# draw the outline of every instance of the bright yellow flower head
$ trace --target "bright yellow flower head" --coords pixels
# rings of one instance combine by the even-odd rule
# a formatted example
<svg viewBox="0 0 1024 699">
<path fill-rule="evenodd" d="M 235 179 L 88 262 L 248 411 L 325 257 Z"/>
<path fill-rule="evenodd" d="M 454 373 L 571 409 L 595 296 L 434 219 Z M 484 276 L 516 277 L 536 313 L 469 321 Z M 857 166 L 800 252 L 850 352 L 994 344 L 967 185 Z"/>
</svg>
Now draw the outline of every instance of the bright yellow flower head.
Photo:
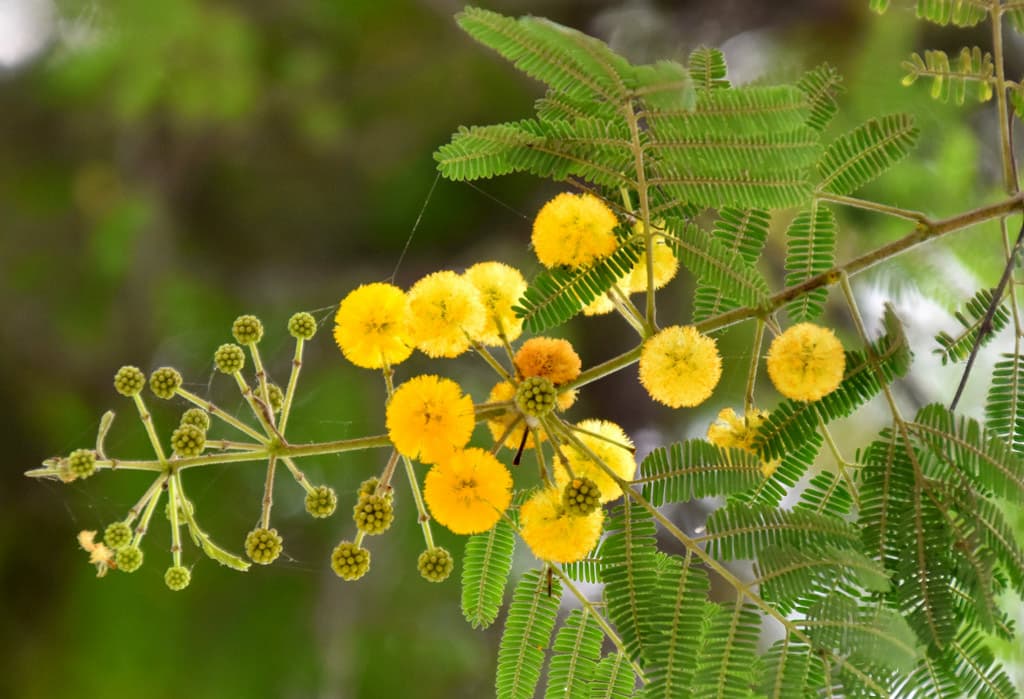
<svg viewBox="0 0 1024 699">
<path fill-rule="evenodd" d="M 470 338 L 480 334 L 486 324 L 486 312 L 478 291 L 469 281 L 450 270 L 430 274 L 417 282 L 408 292 L 409 306 L 409 331 L 415 346 L 430 357 L 456 357 L 470 348 Z"/>
<path fill-rule="evenodd" d="M 513 422 L 522 416 L 514 406 L 500 416 L 488 420 L 487 425 L 495 441 L 499 440 Z M 493 387 L 487 399 L 487 403 L 513 402 L 515 397 L 516 389 L 510 382 L 502 381 Z M 562 391 L 556 397 L 556 408 L 562 411 L 567 410 L 575 401 L 578 393 L 576 389 Z M 504 445 L 507 449 L 518 450 L 526 424 L 521 420 L 519 426 L 505 438 Z M 534 448 L 534 442 L 532 434 L 526 438 L 525 448 Z M 541 442 L 546 440 L 545 433 L 541 431 Z"/>
<path fill-rule="evenodd" d="M 335 319 L 334 337 L 345 358 L 357 366 L 372 369 L 382 368 L 386 364 L 392 366 L 404 361 L 412 353 L 413 344 L 408 335 L 407 301 L 404 292 L 396 286 L 384 283 L 370 283 L 351 291 L 340 303 Z"/>
<path fill-rule="evenodd" d="M 610 255 L 616 250 L 618 243 L 613 231 L 618 222 L 614 213 L 601 200 L 590 194 L 561 193 L 543 206 L 534 221 L 532 236 L 532 243 L 539 261 L 549 268 L 564 265 L 576 268 L 588 266 Z"/>
<path fill-rule="evenodd" d="M 716 421 L 709 426 L 707 437 L 712 444 L 724 448 L 738 448 L 753 454 L 757 453 L 754 447 L 754 442 L 762 425 L 768 418 L 770 412 L 763 410 L 755 410 L 741 418 L 732 408 L 726 408 L 720 411 Z M 781 459 L 775 459 L 769 462 L 762 462 L 761 471 L 766 478 L 771 476 L 780 464 Z"/>
<path fill-rule="evenodd" d="M 610 296 L 610 291 L 600 295 L 593 301 L 584 307 L 582 312 L 586 316 L 591 316 L 602 315 L 610 313 L 616 308 Z M 628 274 L 616 281 L 616 287 L 625 294 L 628 295 L 629 291 L 630 274 Z"/>
<path fill-rule="evenodd" d="M 526 341 L 515 354 L 514 363 L 520 375 L 525 378 L 536 376 L 547 378 L 556 386 L 573 380 L 580 374 L 582 362 L 570 343 L 563 339 L 536 337 Z"/>
<path fill-rule="evenodd" d="M 780 393 L 790 399 L 802 401 L 814 401 L 826 396 L 837 388 L 842 380 L 845 369 L 845 357 L 842 345 L 832 330 L 810 323 L 800 323 L 788 329 L 771 343 L 767 359 L 767 368 L 770 379 Z"/>
<path fill-rule="evenodd" d="M 678 271 L 679 263 L 671 248 L 665 242 L 663 238 L 659 237 L 654 239 L 652 251 L 654 263 L 654 281 L 655 289 L 660 289 L 673 279 Z M 645 292 L 647 288 L 647 275 L 646 252 L 643 252 L 633 268 L 629 278 L 628 287 L 630 293 L 636 293 Z"/>
<path fill-rule="evenodd" d="M 561 489 L 551 487 L 539 491 L 519 508 L 520 534 L 535 556 L 543 560 L 561 563 L 568 563 L 581 560 L 593 549 L 601 535 L 604 513 L 600 507 L 586 516 L 572 516 L 563 508 Z"/>
<path fill-rule="evenodd" d="M 387 406 L 386 413 L 386 424 L 389 437 L 399 453 L 412 458 L 418 458 L 425 463 L 434 463 L 467 444 L 472 434 L 475 423 L 474 407 L 470 396 L 462 394 L 460 387 L 452 380 L 431 375 L 424 375 L 410 379 L 397 388 Z"/>
<path fill-rule="evenodd" d="M 622 479 L 630 480 L 634 478 L 637 466 L 633 449 L 633 443 L 620 426 L 607 420 L 589 419 L 580 422 L 575 426 L 586 432 L 576 432 L 576 437 L 588 447 L 607 466 Z M 601 494 L 600 501 L 605 504 L 622 496 L 622 490 L 612 477 L 586 453 L 570 443 L 563 449 L 575 477 L 590 478 L 598 487 Z M 557 486 L 562 489 L 569 482 L 570 476 L 564 466 L 558 459 L 554 461 L 554 474 Z"/>
<path fill-rule="evenodd" d="M 640 357 L 639 374 L 641 382 L 651 396 L 657 401 L 674 408 L 697 406 L 710 397 L 721 376 L 721 359 L 714 339 L 704 335 L 691 326 L 673 326 L 664 329 L 646 341 Z"/>
<path fill-rule="evenodd" d="M 484 345 L 497 346 L 502 345 L 501 330 L 509 342 L 516 340 L 522 332 L 522 321 L 512 310 L 527 288 L 527 284 L 521 273 L 513 267 L 497 262 L 477 263 L 465 271 L 464 276 L 478 291 L 486 312 L 486 320 L 482 330 L 473 337 Z"/>
<path fill-rule="evenodd" d="M 511 502 L 512 478 L 507 468 L 488 452 L 477 447 L 456 451 L 430 469 L 425 479 L 424 496 L 433 517 L 440 523 L 456 534 L 471 534 L 487 531 L 495 524 Z"/>
</svg>

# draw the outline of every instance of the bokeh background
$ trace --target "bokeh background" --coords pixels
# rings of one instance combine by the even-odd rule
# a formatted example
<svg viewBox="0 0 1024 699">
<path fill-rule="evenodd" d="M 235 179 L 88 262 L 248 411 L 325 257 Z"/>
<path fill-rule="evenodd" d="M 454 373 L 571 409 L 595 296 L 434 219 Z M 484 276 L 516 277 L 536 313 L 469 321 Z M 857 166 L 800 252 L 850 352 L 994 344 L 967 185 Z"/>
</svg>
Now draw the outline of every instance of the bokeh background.
<svg viewBox="0 0 1024 699">
<path fill-rule="evenodd" d="M 258 313 L 268 329 L 262 350 L 279 382 L 285 381 L 292 345 L 283 326 L 291 312 L 310 309 L 324 324 L 309 349 L 291 428 L 295 440 L 335 439 L 383 431 L 380 377 L 345 364 L 329 336 L 334 305 L 361 282 L 392 279 L 406 287 L 429 271 L 495 258 L 536 272 L 527 244 L 531 214 L 559 187 L 516 176 L 474 186 L 437 180 L 431 154 L 458 125 L 524 118 L 542 89 L 460 33 L 451 17 L 462 5 L 448 0 L 151 0 L 0 0 L 0 423 L 5 451 L 0 467 L 0 697 L 62 697 L 489 697 L 499 631 L 473 632 L 460 616 L 458 574 L 441 586 L 422 582 L 414 567 L 423 542 L 401 480 L 397 526 L 372 544 L 373 570 L 360 583 L 342 583 L 328 569 L 329 550 L 353 529 L 347 514 L 359 481 L 382 468 L 384 453 L 307 459 L 307 474 L 338 489 L 342 501 L 335 518 L 314 522 L 303 511 L 301 490 L 282 473 L 273 518 L 286 540 L 286 555 L 274 566 L 236 574 L 187 549 L 194 583 L 181 594 L 165 590 L 169 526 L 158 513 L 147 539 L 143 569 L 97 580 L 74 536 L 122 517 L 148 483 L 144 474 L 111 473 L 67 486 L 21 476 L 44 458 L 92 444 L 103 411 L 119 413 L 106 447 L 121 458 L 144 457 L 148 446 L 131 404 L 113 392 L 110 379 L 121 364 L 179 367 L 192 390 L 239 409 L 238 393 L 212 373 L 211 351 L 229 338 L 231 320 L 240 313 Z M 866 0 L 512 1 L 483 3 L 508 14 L 540 14 L 601 37 L 636 62 L 684 57 L 700 43 L 724 48 L 735 80 L 788 79 L 828 58 L 847 78 L 837 132 L 870 116 L 897 110 L 914 112 L 923 130 L 922 146 L 910 162 L 870 187 L 865 195 L 941 217 L 996 197 L 999 166 L 992 105 L 954 108 L 930 101 L 924 87 L 902 88 L 899 62 L 913 50 L 989 44 L 986 30 L 958 31 L 927 27 L 900 9 L 881 19 L 867 13 Z M 900 383 L 900 398 L 910 406 L 947 397 L 958 372 L 938 367 L 930 354 L 935 329 L 952 327 L 947 311 L 999 274 L 998 229 L 982 229 L 912 254 L 859 282 L 866 310 L 877 318 L 883 296 L 895 298 L 918 346 L 917 377 Z M 750 327 L 739 327 L 722 335 L 727 371 L 722 386 L 705 409 L 675 412 L 654 407 L 628 371 L 589 387 L 573 414 L 617 420 L 645 451 L 658 442 L 701 434 L 720 407 L 737 404 L 745 375 Z M 236 551 L 259 515 L 263 469 L 249 465 L 206 469 L 187 474 L 199 519 L 218 542 Z M 587 319 L 564 329 L 589 365 L 628 347 L 629 328 L 613 319 Z M 907 227 L 868 214 L 845 217 L 839 259 L 905 233 Z M 455 376 L 481 401 L 492 383 L 486 368 L 469 357 L 436 365 L 417 359 L 402 367 L 399 378 L 427 369 Z M 869 409 L 835 431 L 844 449 L 866 443 L 884 419 Z M 683 278 L 664 291 L 663 318 L 685 318 L 693 285 Z M 773 283 L 781 282 L 785 220 L 780 220 L 763 265 Z M 979 415 L 990 351 L 968 393 L 967 411 Z M 167 434 L 183 406 L 157 404 L 156 421 Z M 1021 74 L 1020 40 L 1009 36 L 1009 76 Z M 700 526 L 702 505 L 673 513 L 688 528 Z M 463 541 L 439 530 L 440 543 L 459 553 Z M 533 562 L 525 549 L 516 555 L 520 572 Z M 847 327 L 841 308 L 832 308 L 831 323 Z"/>
</svg>

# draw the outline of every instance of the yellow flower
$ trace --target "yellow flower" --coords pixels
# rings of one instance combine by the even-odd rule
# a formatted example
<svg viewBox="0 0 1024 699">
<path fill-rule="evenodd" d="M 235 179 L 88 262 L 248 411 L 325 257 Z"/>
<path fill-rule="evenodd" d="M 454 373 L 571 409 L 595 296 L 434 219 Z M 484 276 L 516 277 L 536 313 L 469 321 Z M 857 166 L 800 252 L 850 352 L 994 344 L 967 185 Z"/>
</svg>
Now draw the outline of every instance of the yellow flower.
<svg viewBox="0 0 1024 699">
<path fill-rule="evenodd" d="M 651 396 L 657 401 L 674 408 L 696 406 L 710 397 L 721 376 L 721 359 L 714 339 L 704 335 L 691 326 L 673 326 L 663 330 L 646 341 L 640 357 L 639 373 L 640 381 Z"/>
<path fill-rule="evenodd" d="M 586 316 L 606 315 L 616 309 L 609 292 L 602 294 L 583 308 L 583 314 Z M 630 276 L 628 274 L 616 281 L 616 287 L 621 291 L 628 294 Z"/>
<path fill-rule="evenodd" d="M 385 364 L 393 366 L 407 359 L 413 351 L 413 344 L 408 336 L 406 295 L 398 287 L 384 283 L 370 283 L 351 291 L 340 303 L 335 319 L 334 337 L 344 356 L 356 366 L 372 369 L 382 368 Z"/>
<path fill-rule="evenodd" d="M 767 359 L 767 370 L 773 384 L 780 393 L 790 399 L 801 401 L 812 401 L 820 399 L 835 390 L 841 382 L 845 371 L 845 357 L 842 345 L 832 330 L 810 323 L 800 323 L 788 329 L 771 343 Z"/>
<path fill-rule="evenodd" d="M 573 380 L 579 375 L 582 365 L 579 357 L 569 342 L 563 339 L 536 337 L 526 341 L 515 354 L 514 363 L 517 370 L 523 378 L 537 376 L 547 378 L 556 386 Z"/>
<path fill-rule="evenodd" d="M 679 266 L 678 260 L 670 247 L 665 243 L 664 239 L 659 237 L 654 239 L 652 251 L 654 263 L 654 289 L 660 289 L 675 277 Z M 630 275 L 628 284 L 629 292 L 634 293 L 646 292 L 647 286 L 647 275 L 646 252 L 643 252 L 634 267 Z"/>
<path fill-rule="evenodd" d="M 600 507 L 586 516 L 572 516 L 563 508 L 561 490 L 551 487 L 539 491 L 519 508 L 520 534 L 535 556 L 543 560 L 561 563 L 568 563 L 581 560 L 593 549 L 601 535 L 604 513 Z"/>
<path fill-rule="evenodd" d="M 610 255 L 616 250 L 618 243 L 613 231 L 618 222 L 614 213 L 598 198 L 589 194 L 562 193 L 544 205 L 535 218 L 532 235 L 532 243 L 539 261 L 549 268 L 564 265 L 576 268 L 588 266 Z"/>
<path fill-rule="evenodd" d="M 486 312 L 486 320 L 481 331 L 473 337 L 484 345 L 497 346 L 502 345 L 501 336 L 502 331 L 509 342 L 516 340 L 522 332 L 522 319 L 518 318 L 512 309 L 526 290 L 527 284 L 521 273 L 513 267 L 497 262 L 477 263 L 465 271 L 464 276 L 478 291 Z"/>
<path fill-rule="evenodd" d="M 386 422 L 389 437 L 399 453 L 412 458 L 418 458 L 425 463 L 434 463 L 467 444 L 472 434 L 475 422 L 474 407 L 470 397 L 462 394 L 460 387 L 452 380 L 431 375 L 424 375 L 410 379 L 397 388 L 387 405 Z"/>
<path fill-rule="evenodd" d="M 435 519 L 456 534 L 471 534 L 487 531 L 495 524 L 511 502 L 512 477 L 507 468 L 488 452 L 477 447 L 456 451 L 430 469 L 425 480 L 424 497 Z"/>
<path fill-rule="evenodd" d="M 408 292 L 409 306 L 409 332 L 415 346 L 430 357 L 457 357 L 470 347 L 470 338 L 480 334 L 486 324 L 486 312 L 478 291 L 469 281 L 451 271 L 443 271 L 430 274 L 417 282 Z"/>
<path fill-rule="evenodd" d="M 758 454 L 754 447 L 754 443 L 761 427 L 768 418 L 770 412 L 763 410 L 755 410 L 740 418 L 732 408 L 726 408 L 720 411 L 716 421 L 709 426 L 707 437 L 712 444 L 724 448 L 738 448 L 753 454 Z M 761 471 L 765 478 L 770 477 L 777 469 L 782 459 L 775 459 L 769 462 L 762 462 Z"/>
<path fill-rule="evenodd" d="M 633 447 L 633 443 L 620 426 L 607 420 L 589 419 L 580 422 L 575 426 L 583 431 L 574 433 L 578 439 L 621 479 L 633 480 L 637 467 Z M 605 504 L 622 496 L 622 490 L 612 477 L 584 451 L 570 443 L 563 449 L 575 477 L 590 478 L 598 487 L 601 494 L 600 501 Z M 554 474 L 557 485 L 562 489 L 569 482 L 570 476 L 565 467 L 558 459 L 554 461 Z"/>
<path fill-rule="evenodd" d="M 495 441 L 499 440 L 513 422 L 522 416 L 514 406 L 503 414 L 487 421 L 487 425 Z M 493 387 L 487 399 L 487 403 L 513 402 L 515 397 L 516 389 L 512 383 L 503 380 Z M 563 411 L 569 408 L 575 401 L 578 393 L 576 389 L 562 391 L 556 397 L 556 409 Z M 526 424 L 521 419 L 519 426 L 506 437 L 504 445 L 507 449 L 518 450 Z M 525 448 L 534 448 L 533 434 L 527 436 Z M 545 441 L 546 437 L 541 430 L 541 442 Z"/>
</svg>

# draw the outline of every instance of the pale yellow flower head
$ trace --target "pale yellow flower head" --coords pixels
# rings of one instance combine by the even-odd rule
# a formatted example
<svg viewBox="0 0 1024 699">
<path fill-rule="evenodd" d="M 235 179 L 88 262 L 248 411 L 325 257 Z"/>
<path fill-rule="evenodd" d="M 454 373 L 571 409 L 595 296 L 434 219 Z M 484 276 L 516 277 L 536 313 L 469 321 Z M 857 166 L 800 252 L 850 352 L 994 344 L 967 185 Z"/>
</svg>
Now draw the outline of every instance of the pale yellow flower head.
<svg viewBox="0 0 1024 699">
<path fill-rule="evenodd" d="M 598 508 L 588 515 L 572 516 L 563 508 L 561 489 L 550 487 L 537 492 L 519 509 L 520 534 L 536 557 L 543 560 L 561 563 L 568 563 L 581 560 L 594 548 L 600 538 L 604 514 L 602 509 Z"/>
<path fill-rule="evenodd" d="M 532 244 L 540 262 L 550 268 L 565 265 L 573 268 L 586 267 L 613 254 L 619 245 L 613 231 L 618 222 L 612 210 L 594 195 L 586 194 L 561 193 L 545 204 L 535 218 L 532 235 Z"/>
<path fill-rule="evenodd" d="M 407 301 L 404 292 L 396 286 L 384 283 L 371 283 L 359 287 L 348 294 L 340 303 L 335 319 L 334 338 L 346 359 L 359 367 L 377 369 L 386 365 L 393 366 L 407 359 L 412 354 L 413 344 L 408 333 Z"/>
<path fill-rule="evenodd" d="M 472 534 L 486 531 L 493 527 L 511 502 L 512 477 L 507 468 L 488 452 L 477 447 L 463 450 L 457 450 L 431 468 L 425 479 L 424 498 L 435 520 L 457 534 Z"/>
<path fill-rule="evenodd" d="M 586 316 L 604 315 L 610 313 L 615 309 L 615 305 L 610 296 L 610 291 L 602 294 L 584 307 L 582 312 Z M 630 275 L 628 274 L 617 280 L 615 286 L 626 295 L 628 294 Z"/>
<path fill-rule="evenodd" d="M 431 375 L 424 375 L 410 379 L 397 388 L 386 408 L 386 424 L 389 437 L 397 450 L 402 454 L 411 458 L 418 458 L 425 463 L 434 463 L 463 447 L 469 442 L 475 425 L 475 417 L 472 399 L 462 393 L 461 388 L 452 380 Z"/>
<path fill-rule="evenodd" d="M 654 276 L 654 289 L 660 289 L 670 282 L 675 276 L 680 264 L 671 248 L 662 237 L 655 237 L 652 248 Z M 634 293 L 646 292 L 647 286 L 647 259 L 646 252 L 643 252 L 631 272 L 628 283 L 629 292 Z"/>
<path fill-rule="evenodd" d="M 486 324 L 486 311 L 476 287 L 459 275 L 450 271 L 434 272 L 420 280 L 408 291 L 409 309 L 409 333 L 416 347 L 430 357 L 456 357 L 467 350 L 471 343 L 470 337 L 478 336 Z"/>
<path fill-rule="evenodd" d="M 556 385 L 566 383 L 576 378 L 580 373 L 582 365 L 581 360 L 569 342 L 563 339 L 536 337 L 526 341 L 515 354 L 514 363 L 519 374 L 524 378 L 537 376 L 546 378 Z"/>
<path fill-rule="evenodd" d="M 720 411 L 716 421 L 709 426 L 707 436 L 710 443 L 723 448 L 738 448 L 753 454 L 757 454 L 754 444 L 760 429 L 769 416 L 769 411 L 755 409 L 741 418 L 732 408 L 726 408 Z M 777 469 L 780 464 L 781 459 L 775 459 L 769 462 L 762 462 L 761 471 L 766 478 L 771 476 Z"/>
<path fill-rule="evenodd" d="M 512 308 L 519 300 L 527 288 L 527 284 L 521 273 L 513 267 L 497 262 L 485 262 L 474 265 L 465 271 L 464 276 L 478 291 L 486 312 L 486 319 L 482 329 L 473 338 L 485 345 L 498 346 L 502 344 L 501 337 L 502 330 L 509 342 L 516 340 L 522 332 L 522 319 L 517 317 Z"/>
<path fill-rule="evenodd" d="M 634 478 L 637 466 L 632 442 L 620 426 L 609 421 L 596 419 L 586 419 L 575 425 L 580 431 L 574 433 L 577 438 L 621 479 L 630 480 Z M 607 472 L 584 451 L 570 443 L 563 449 L 575 477 L 589 478 L 596 484 L 601 494 L 600 501 L 605 504 L 622 496 L 622 489 Z M 562 489 L 569 482 L 570 476 L 561 461 L 556 459 L 554 463 L 554 474 L 557 486 Z"/>
<path fill-rule="evenodd" d="M 702 334 L 693 327 L 672 326 L 664 329 L 646 341 L 640 357 L 639 374 L 641 383 L 655 400 L 673 408 L 693 407 L 709 399 L 721 376 L 721 359 L 714 339 Z"/>
<path fill-rule="evenodd" d="M 835 390 L 841 382 L 845 371 L 845 356 L 843 347 L 832 330 L 810 323 L 800 323 L 790 328 L 776 338 L 771 344 L 767 359 L 767 368 L 770 379 L 780 393 L 790 399 L 801 401 L 812 401 L 820 399 Z"/>
</svg>

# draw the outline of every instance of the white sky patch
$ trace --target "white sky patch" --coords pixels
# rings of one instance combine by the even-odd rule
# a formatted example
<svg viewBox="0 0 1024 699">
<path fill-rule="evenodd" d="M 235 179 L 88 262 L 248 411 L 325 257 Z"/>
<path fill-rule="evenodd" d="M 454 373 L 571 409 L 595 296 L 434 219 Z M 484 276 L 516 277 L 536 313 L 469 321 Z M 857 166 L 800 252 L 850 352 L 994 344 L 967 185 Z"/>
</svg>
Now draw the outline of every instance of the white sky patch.
<svg viewBox="0 0 1024 699">
<path fill-rule="evenodd" d="M 45 48 L 53 33 L 55 24 L 55 10 L 52 0 L 0 0 L 0 69 L 12 69 L 32 58 Z"/>
</svg>

